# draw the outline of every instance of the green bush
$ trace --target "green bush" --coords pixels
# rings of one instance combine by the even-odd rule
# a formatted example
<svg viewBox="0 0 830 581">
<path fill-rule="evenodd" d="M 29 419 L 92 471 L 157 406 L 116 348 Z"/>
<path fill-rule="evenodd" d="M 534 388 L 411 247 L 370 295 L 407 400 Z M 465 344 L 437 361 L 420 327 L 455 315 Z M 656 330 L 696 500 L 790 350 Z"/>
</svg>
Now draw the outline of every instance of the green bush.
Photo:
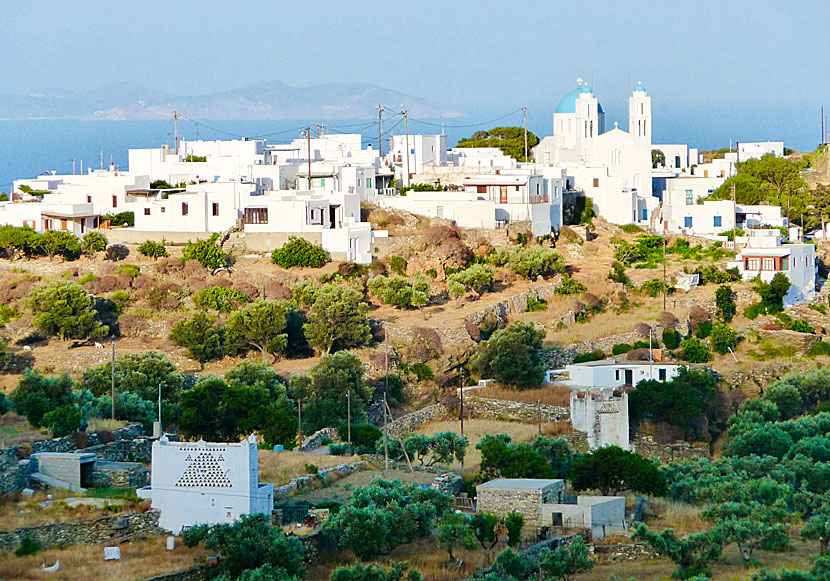
<svg viewBox="0 0 830 581">
<path fill-rule="evenodd" d="M 137 250 L 139 254 L 149 257 L 156 258 L 169 256 L 169 255 L 163 243 L 151 240 L 148 240 L 139 245 Z"/>
<path fill-rule="evenodd" d="M 16 549 L 14 554 L 18 557 L 32 555 L 36 554 L 44 549 L 43 545 L 38 541 L 29 535 L 24 535 L 19 546 Z"/>
<path fill-rule="evenodd" d="M 815 334 L 814 329 L 805 320 L 797 319 L 799 320 L 794 320 L 789 323 L 786 328 L 789 330 L 795 331 L 801 333 Z"/>
<path fill-rule="evenodd" d="M 388 276 L 380 275 L 371 278 L 368 283 L 368 288 L 382 303 L 392 305 L 402 309 L 412 307 L 421 308 L 429 302 L 431 295 L 431 290 L 427 281 L 422 277 L 416 277 L 415 283 L 411 283 L 401 275 Z"/>
<path fill-rule="evenodd" d="M 54 438 L 58 438 L 66 436 L 79 430 L 82 417 L 80 410 L 74 405 L 66 405 L 49 412 L 44 415 L 42 421 L 42 425 L 50 429 Z"/>
<path fill-rule="evenodd" d="M 710 335 L 713 325 L 712 320 L 707 320 L 699 325 L 698 329 L 695 334 L 696 338 L 703 339 Z"/>
<path fill-rule="evenodd" d="M 702 342 L 695 337 L 684 339 L 680 345 L 682 350 L 680 357 L 682 360 L 693 363 L 704 363 L 710 360 L 711 356 L 708 350 Z"/>
<path fill-rule="evenodd" d="M 680 333 L 674 329 L 667 328 L 663 330 L 662 335 L 662 341 L 667 349 L 676 349 L 680 345 L 682 337 Z"/>
<path fill-rule="evenodd" d="M 640 287 L 640 292 L 650 297 L 654 298 L 663 292 L 664 288 L 663 280 L 655 278 L 647 281 L 643 282 Z"/>
<path fill-rule="evenodd" d="M 808 357 L 826 356 L 830 355 L 830 342 L 820 341 L 813 345 L 808 352 Z"/>
<path fill-rule="evenodd" d="M 110 225 L 114 227 L 121 226 L 125 226 L 130 227 L 134 226 L 134 212 L 130 211 L 129 212 L 113 213 L 103 215 L 99 218 L 99 222 L 110 221 Z"/>
<path fill-rule="evenodd" d="M 46 254 L 50 257 L 57 255 L 68 261 L 75 260 L 81 256 L 81 244 L 77 237 L 67 231 L 49 230 L 43 234 L 42 243 L 42 247 Z"/>
<path fill-rule="evenodd" d="M 563 257 L 552 249 L 539 246 L 529 247 L 520 246 L 510 248 L 502 247 L 498 248 L 487 257 L 488 262 L 496 266 L 505 266 L 514 273 L 529 279 L 534 279 L 539 276 L 546 277 L 565 272 L 565 263 Z"/>
<path fill-rule="evenodd" d="M 548 306 L 548 301 L 537 296 L 533 295 L 528 297 L 525 312 L 538 312 L 547 310 Z"/>
<path fill-rule="evenodd" d="M 389 266 L 393 272 L 400 275 L 404 275 L 407 267 L 407 261 L 403 258 L 399 256 L 393 256 L 388 259 Z"/>
<path fill-rule="evenodd" d="M 639 233 L 643 233 L 643 229 L 635 224 L 626 224 L 619 226 L 620 230 L 630 234 Z"/>
<path fill-rule="evenodd" d="M 625 266 L 617 260 L 612 263 L 612 267 L 608 274 L 608 279 L 614 282 L 620 283 L 628 286 L 631 282 L 629 278 L 625 272 Z"/>
<path fill-rule="evenodd" d="M 81 247 L 84 254 L 90 255 L 95 253 L 104 251 L 108 244 L 108 240 L 104 234 L 98 231 L 91 231 L 84 235 L 81 243 Z"/>
<path fill-rule="evenodd" d="M 485 292 L 492 290 L 494 278 L 494 273 L 491 266 L 484 264 L 476 264 L 453 274 L 449 278 L 448 287 L 450 291 L 450 295 L 456 298 L 462 295 L 467 291 L 472 291 L 474 295 L 479 296 Z"/>
<path fill-rule="evenodd" d="M 575 357 L 573 363 L 582 363 L 601 360 L 605 358 L 605 353 L 600 350 L 596 350 L 589 352 L 578 355 Z"/>
<path fill-rule="evenodd" d="M 126 245 L 120 244 L 113 244 L 108 246 L 105 254 L 105 260 L 107 260 L 115 262 L 123 260 L 129 255 L 129 249 Z"/>
<path fill-rule="evenodd" d="M 435 268 L 430 268 L 425 271 L 425 274 L 429 277 L 434 279 L 437 278 L 437 272 Z"/>
<path fill-rule="evenodd" d="M 738 333 L 727 325 L 722 323 L 719 323 L 713 326 L 711 334 L 711 343 L 714 351 L 722 355 L 726 354 L 730 349 L 734 349 L 737 345 L 741 338 Z"/>
<path fill-rule="evenodd" d="M 292 237 L 280 248 L 272 251 L 271 262 L 284 268 L 301 267 L 320 268 L 331 259 L 329 255 L 320 245 L 314 244 L 302 238 Z"/>
<path fill-rule="evenodd" d="M 127 274 L 134 278 L 140 274 L 140 267 L 136 265 L 132 264 L 122 264 L 117 267 L 114 274 Z"/>
<path fill-rule="evenodd" d="M 208 238 L 197 241 L 193 243 L 188 243 L 184 250 L 183 255 L 183 260 L 195 260 L 207 268 L 212 269 L 224 267 L 227 265 L 227 258 L 221 248 L 216 244 L 219 238 L 219 234 L 214 234 Z"/>
<path fill-rule="evenodd" d="M 430 381 L 434 378 L 434 373 L 428 365 L 424 363 L 419 363 L 412 366 L 411 370 L 417 377 L 419 382 Z"/>
<path fill-rule="evenodd" d="M 376 444 L 382 437 L 383 432 L 378 428 L 371 424 L 352 424 L 351 429 L 351 437 L 352 445 L 357 453 L 373 453 L 375 449 Z M 348 428 L 345 424 L 337 427 L 338 432 L 338 436 L 342 442 L 347 442 L 348 436 Z"/>
<path fill-rule="evenodd" d="M 744 316 L 749 319 L 752 320 L 756 319 L 759 315 L 763 314 L 767 311 L 764 306 L 761 302 L 756 302 L 758 303 L 753 303 L 746 307 L 744 311 Z"/>
<path fill-rule="evenodd" d="M 59 335 L 63 339 L 97 339 L 108 335 L 109 328 L 101 323 L 98 317 L 98 312 L 95 308 L 95 299 L 78 283 L 67 282 L 54 282 L 33 289 L 27 300 L 34 316 L 32 323 L 36 328 L 48 335 Z"/>
<path fill-rule="evenodd" d="M 632 345 L 625 343 L 621 343 L 619 344 L 615 344 L 612 348 L 612 355 L 619 355 L 624 354 L 629 352 L 633 349 Z"/>
<path fill-rule="evenodd" d="M 565 273 L 555 290 L 556 294 L 569 295 L 584 293 L 587 289 L 585 285 L 579 281 L 573 278 L 569 275 Z"/>
<path fill-rule="evenodd" d="M 248 297 L 243 293 L 235 288 L 218 286 L 213 286 L 196 292 L 193 296 L 193 300 L 196 305 L 205 309 L 210 309 L 221 312 L 231 312 L 238 308 L 240 304 L 249 302 Z"/>
</svg>

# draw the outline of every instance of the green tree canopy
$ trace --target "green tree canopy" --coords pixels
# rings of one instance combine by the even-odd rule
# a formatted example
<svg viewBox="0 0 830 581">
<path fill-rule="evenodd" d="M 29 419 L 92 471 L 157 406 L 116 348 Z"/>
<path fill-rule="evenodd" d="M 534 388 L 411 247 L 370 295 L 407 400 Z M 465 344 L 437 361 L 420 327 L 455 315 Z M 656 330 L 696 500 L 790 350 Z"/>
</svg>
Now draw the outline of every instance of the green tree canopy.
<svg viewBox="0 0 830 581">
<path fill-rule="evenodd" d="M 319 363 L 310 370 L 310 378 L 299 375 L 292 376 L 289 388 L 293 399 L 302 401 L 303 423 L 303 431 L 309 433 L 328 426 L 335 426 L 347 421 L 347 394 L 351 393 L 351 412 L 352 422 L 361 421 L 365 416 L 365 409 L 372 393 L 363 380 L 364 365 L 357 356 L 344 350 L 330 355 L 324 356 Z"/>
<path fill-rule="evenodd" d="M 271 262 L 284 268 L 301 267 L 319 268 L 329 261 L 330 257 L 328 252 L 324 250 L 321 245 L 312 243 L 302 238 L 292 236 L 279 248 L 272 251 Z"/>
<path fill-rule="evenodd" d="M 574 490 L 599 490 L 604 495 L 616 495 L 623 491 L 628 490 L 645 494 L 662 495 L 666 493 L 666 480 L 654 462 L 643 457 L 615 446 L 607 446 L 578 457 L 574 460 L 570 474 L 570 479 Z"/>
<path fill-rule="evenodd" d="M 74 401 L 72 392 L 73 382 L 68 374 L 50 378 L 45 377 L 38 371 L 27 370 L 16 388 L 11 392 L 10 399 L 16 412 L 25 416 L 31 425 L 38 427 L 42 424 L 44 416 L 48 413 L 62 407 L 72 405 Z"/>
<path fill-rule="evenodd" d="M 115 370 L 115 383 L 117 392 L 132 392 L 149 401 L 156 401 L 160 385 L 163 399 L 174 398 L 181 388 L 184 378 L 177 370 L 174 364 L 162 353 L 155 351 L 129 354 L 116 359 Z M 97 396 L 109 393 L 111 389 L 112 371 L 111 362 L 92 368 L 84 372 L 81 387 L 89 390 Z"/>
<path fill-rule="evenodd" d="M 472 367 L 484 377 L 495 379 L 505 385 L 521 389 L 538 387 L 542 385 L 546 369 L 546 364 L 538 352 L 546 333 L 544 329 L 537 329 L 532 323 L 516 322 L 503 329 L 497 330 L 488 340 L 481 343 L 472 361 Z"/>
<path fill-rule="evenodd" d="M 229 317 L 225 327 L 228 339 L 228 343 L 231 349 L 242 350 L 253 348 L 260 351 L 264 360 L 266 354 L 270 354 L 275 362 L 286 351 L 288 343 L 287 315 L 295 309 L 288 300 L 272 301 L 260 300 L 250 305 L 240 308 Z"/>
<path fill-rule="evenodd" d="M 525 130 L 521 127 L 510 126 L 508 127 L 498 127 L 485 131 L 478 131 L 468 138 L 461 139 L 455 146 L 461 148 L 478 148 L 483 147 L 498 148 L 506 155 L 521 161 L 530 161 L 524 156 Z M 533 133 L 528 130 L 527 135 L 528 158 L 532 155 L 531 151 L 541 140 Z"/>
<path fill-rule="evenodd" d="M 83 287 L 74 282 L 60 281 L 37 287 L 29 294 L 28 303 L 34 315 L 33 325 L 48 335 L 59 335 L 63 339 L 71 338 L 76 339 L 99 338 L 107 335 L 110 329 L 98 320 L 93 298 Z"/>
<path fill-rule="evenodd" d="M 351 287 L 328 284 L 314 291 L 314 300 L 307 314 L 307 321 L 303 327 L 309 345 L 327 354 L 336 350 L 362 346 L 368 343 L 371 337 L 369 324 L 366 315 L 368 307 L 362 300 L 362 294 Z"/>
<path fill-rule="evenodd" d="M 170 339 L 178 346 L 186 348 L 191 358 L 199 362 L 202 369 L 207 361 L 223 358 L 225 351 L 225 330 L 215 325 L 215 319 L 201 310 L 188 319 L 183 319 L 174 324 L 170 334 Z"/>
<path fill-rule="evenodd" d="M 219 234 L 213 234 L 209 238 L 198 240 L 192 243 L 188 243 L 183 252 L 182 258 L 185 260 L 196 260 L 207 268 L 212 269 L 223 267 L 227 265 L 227 257 L 222 250 L 217 244 L 219 238 Z"/>
</svg>

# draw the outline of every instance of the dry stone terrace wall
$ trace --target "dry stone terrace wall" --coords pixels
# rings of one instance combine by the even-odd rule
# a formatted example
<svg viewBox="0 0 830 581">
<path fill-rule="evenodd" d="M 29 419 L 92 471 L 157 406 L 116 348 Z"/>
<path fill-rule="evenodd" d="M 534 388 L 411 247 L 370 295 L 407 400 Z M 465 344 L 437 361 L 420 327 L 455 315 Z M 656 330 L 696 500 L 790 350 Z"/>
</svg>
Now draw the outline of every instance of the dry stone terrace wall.
<svg viewBox="0 0 830 581">
<path fill-rule="evenodd" d="M 434 404 L 405 415 L 389 423 L 384 429 L 392 437 L 397 437 L 411 433 L 421 425 L 429 421 L 444 417 L 447 413 L 446 408 L 440 404 Z"/>
<path fill-rule="evenodd" d="M 521 402 L 465 395 L 464 400 L 465 408 L 469 409 L 472 417 L 482 417 L 514 421 L 534 422 L 538 420 L 540 413 L 543 422 L 569 420 L 569 408 L 544 404 L 538 405 Z"/>
<path fill-rule="evenodd" d="M 542 493 L 538 490 L 513 490 L 491 489 L 489 490 L 480 490 L 477 497 L 476 509 L 480 512 L 486 512 L 498 515 L 506 515 L 513 511 L 520 513 L 524 518 L 524 525 L 533 527 L 542 526 Z"/>
<path fill-rule="evenodd" d="M 505 321 L 509 316 L 525 312 L 528 298 L 535 297 L 546 299 L 552 298 L 559 283 L 557 281 L 525 291 L 502 301 L 489 305 L 482 310 L 467 317 L 473 324 L 478 325 L 486 319 Z"/>
<path fill-rule="evenodd" d="M 329 468 L 321 469 L 315 474 L 296 478 L 291 480 L 287 485 L 279 486 L 274 489 L 274 495 L 275 499 L 282 497 L 311 488 L 316 481 L 322 482 L 334 475 L 347 475 L 357 471 L 362 471 L 369 467 L 366 462 L 361 461 L 350 464 L 344 464 Z"/>
<path fill-rule="evenodd" d="M 678 442 L 670 444 L 663 444 L 655 442 L 652 437 L 642 434 L 636 434 L 632 441 L 632 445 L 635 452 L 643 457 L 657 459 L 662 463 L 665 464 L 687 461 L 694 461 L 710 457 L 708 445 L 704 444 L 693 444 L 686 442 Z"/>
<path fill-rule="evenodd" d="M 119 540 L 133 538 L 144 535 L 164 534 L 164 531 L 158 527 L 159 511 L 149 511 L 145 513 L 133 513 L 114 516 L 108 516 L 86 521 L 73 521 L 18 528 L 12 532 L 0 532 L 0 550 L 12 550 L 19 544 L 24 536 L 29 536 L 47 547 L 61 547 L 74 544 L 97 544 L 117 539 Z"/>
<path fill-rule="evenodd" d="M 214 568 L 206 565 L 197 565 L 189 569 L 182 571 L 175 572 L 144 579 L 141 581 L 205 581 L 214 577 L 215 573 Z"/>
</svg>

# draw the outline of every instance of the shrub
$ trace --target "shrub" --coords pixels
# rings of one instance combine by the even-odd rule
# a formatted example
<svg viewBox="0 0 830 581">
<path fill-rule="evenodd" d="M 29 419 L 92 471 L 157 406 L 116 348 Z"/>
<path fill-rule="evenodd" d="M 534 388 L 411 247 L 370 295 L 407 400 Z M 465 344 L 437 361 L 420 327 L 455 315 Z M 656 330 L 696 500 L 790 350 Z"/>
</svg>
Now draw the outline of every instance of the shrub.
<svg viewBox="0 0 830 581">
<path fill-rule="evenodd" d="M 72 338 L 76 339 L 99 338 L 107 335 L 110 329 L 98 320 L 98 312 L 94 307 L 94 300 L 84 288 L 74 282 L 54 282 L 47 285 L 35 288 L 29 295 L 28 302 L 33 312 L 34 318 L 32 322 L 37 329 L 49 335 L 60 335 L 62 339 Z"/>
<path fill-rule="evenodd" d="M 210 309 L 221 312 L 231 312 L 238 308 L 240 304 L 249 302 L 248 297 L 237 289 L 227 287 L 213 286 L 196 292 L 193 296 L 193 300 L 196 305 L 205 309 Z"/>
<path fill-rule="evenodd" d="M 80 410 L 74 405 L 67 405 L 58 408 L 45 414 L 42 419 L 42 425 L 49 428 L 52 432 L 53 437 L 57 438 L 66 436 L 79 430 L 81 419 L 82 418 Z"/>
<path fill-rule="evenodd" d="M 680 357 L 682 360 L 693 363 L 706 363 L 711 357 L 710 353 L 703 343 L 696 337 L 684 339 L 681 344 L 682 351 Z"/>
<path fill-rule="evenodd" d="M 715 299 L 718 316 L 724 322 L 729 323 L 733 318 L 737 310 L 734 294 L 730 286 L 724 285 L 720 285 L 716 291 L 715 295 Z"/>
<path fill-rule="evenodd" d="M 695 336 L 700 339 L 704 339 L 710 335 L 713 325 L 712 321 L 709 320 L 700 325 L 695 333 Z"/>
<path fill-rule="evenodd" d="M 504 329 L 496 331 L 488 340 L 480 344 L 471 365 L 484 376 L 493 378 L 506 385 L 518 388 L 528 388 L 539 387 L 543 382 L 546 366 L 538 352 L 546 333 L 544 329 L 537 329 L 532 323 L 514 322 Z"/>
<path fill-rule="evenodd" d="M 42 248 L 46 253 L 50 257 L 57 255 L 68 261 L 75 260 L 80 257 L 81 251 L 81 247 L 80 242 L 76 236 L 66 231 L 48 230 L 43 234 L 42 243 Z"/>
<path fill-rule="evenodd" d="M 806 321 L 799 319 L 791 321 L 787 326 L 786 329 L 802 333 L 815 334 L 814 329 Z"/>
<path fill-rule="evenodd" d="M 709 313 L 704 309 L 698 305 L 693 305 L 690 310 L 689 317 L 690 324 L 693 330 L 697 330 L 703 323 L 709 321 L 710 317 Z"/>
<path fill-rule="evenodd" d="M 667 328 L 674 328 L 678 321 L 677 317 L 673 314 L 669 312 L 665 311 L 660 313 L 659 318 L 661 325 Z"/>
<path fill-rule="evenodd" d="M 662 340 L 664 345 L 669 349 L 676 349 L 680 345 L 682 337 L 680 333 L 674 329 L 667 328 L 663 330 L 662 335 Z"/>
<path fill-rule="evenodd" d="M 170 334 L 170 339 L 174 344 L 188 349 L 190 357 L 199 362 L 203 369 L 205 362 L 223 357 L 225 351 L 224 340 L 224 333 L 222 329 L 214 325 L 215 319 L 202 312 L 198 312 L 191 318 L 178 321 L 173 327 Z"/>
<path fill-rule="evenodd" d="M 532 295 L 527 298 L 526 312 L 538 312 L 547 310 L 548 306 L 547 300 L 537 297 L 539 296 Z"/>
<path fill-rule="evenodd" d="M 120 261 L 125 259 L 129 254 L 129 248 L 122 244 L 115 244 L 108 246 L 105 255 L 105 259 L 111 261 Z"/>
<path fill-rule="evenodd" d="M 43 545 L 38 541 L 29 535 L 24 535 L 19 546 L 15 549 L 15 556 L 20 557 L 36 554 L 44 549 Z"/>
<path fill-rule="evenodd" d="M 619 355 L 627 353 L 633 349 L 632 345 L 624 343 L 616 344 L 612 347 L 612 355 Z"/>
<path fill-rule="evenodd" d="M 108 241 L 105 235 L 98 231 L 91 231 L 84 235 L 81 243 L 81 247 L 84 254 L 91 255 L 95 253 L 104 251 L 107 247 Z"/>
<path fill-rule="evenodd" d="M 494 274 L 491 266 L 483 264 L 476 264 L 465 269 L 450 276 L 448 286 L 451 296 L 456 297 L 460 296 L 465 291 L 472 291 L 477 297 L 492 289 Z"/>
<path fill-rule="evenodd" d="M 631 234 L 638 233 L 643 233 L 643 229 L 638 226 L 639 225 L 633 224 L 625 224 L 619 226 L 620 230 L 627 233 Z"/>
<path fill-rule="evenodd" d="M 395 274 L 404 275 L 407 267 L 407 261 L 403 258 L 399 256 L 393 256 L 388 259 L 389 266 Z"/>
<path fill-rule="evenodd" d="M 505 266 L 514 273 L 529 279 L 534 279 L 540 276 L 546 277 L 565 272 L 564 258 L 552 249 L 538 246 L 531 248 L 526 247 L 498 248 L 486 259 L 492 264 L 498 266 Z"/>
<path fill-rule="evenodd" d="M 169 255 L 163 243 L 152 240 L 148 240 L 139 245 L 137 250 L 139 254 L 156 259 L 160 257 L 168 257 Z"/>
<path fill-rule="evenodd" d="M 407 279 L 399 275 L 389 277 L 382 275 L 370 278 L 368 285 L 369 290 L 382 302 L 401 308 L 413 307 L 420 308 L 426 305 L 430 301 L 431 290 L 426 280 L 421 277 L 416 278 L 415 282 L 410 284 Z"/>
<path fill-rule="evenodd" d="M 811 347 L 808 353 L 810 357 L 826 356 L 830 355 L 830 342 L 823 341 L 819 341 Z"/>
<path fill-rule="evenodd" d="M 129 264 L 122 264 L 117 267 L 115 271 L 116 275 L 126 274 L 133 278 L 137 277 L 140 273 L 140 269 L 137 265 Z"/>
<path fill-rule="evenodd" d="M 749 319 L 752 320 L 756 319 L 759 315 L 763 314 L 767 311 L 764 306 L 761 302 L 756 302 L 758 303 L 753 303 L 746 307 L 744 311 L 744 316 Z"/>
<path fill-rule="evenodd" d="M 557 294 L 568 295 L 578 294 L 586 291 L 587 289 L 585 285 L 579 281 L 573 278 L 569 275 L 565 273 L 555 291 Z"/>
<path fill-rule="evenodd" d="M 210 269 L 225 267 L 227 264 L 227 257 L 217 243 L 219 236 L 218 234 L 214 234 L 208 238 L 197 241 L 193 243 L 188 243 L 184 250 L 182 257 L 184 261 L 195 260 L 204 267 Z"/>
<path fill-rule="evenodd" d="M 643 282 L 640 287 L 640 292 L 650 297 L 654 298 L 663 292 L 664 288 L 664 284 L 662 280 L 657 278 L 647 281 Z"/>
<path fill-rule="evenodd" d="M 625 272 L 625 266 L 617 260 L 612 263 L 612 267 L 608 274 L 608 279 L 614 282 L 620 283 L 628 286 L 631 282 L 629 278 Z"/>
<path fill-rule="evenodd" d="M 374 258 L 369 266 L 369 271 L 374 275 L 383 275 L 387 274 L 387 267 L 385 263 L 380 259 Z"/>
<path fill-rule="evenodd" d="M 423 363 L 419 363 L 412 366 L 411 370 L 417 377 L 419 382 L 430 381 L 434 378 L 434 374 L 431 368 L 427 364 Z"/>
<path fill-rule="evenodd" d="M 134 226 L 134 212 L 130 211 L 129 212 L 113 213 L 102 215 L 99 220 L 99 222 L 109 221 L 111 226 L 115 227 L 120 226 L 126 226 L 130 227 Z"/>
<path fill-rule="evenodd" d="M 323 266 L 330 258 L 328 253 L 320 245 L 312 243 L 302 238 L 292 237 L 280 248 L 272 251 L 271 262 L 284 268 L 301 267 L 319 268 Z"/>
<path fill-rule="evenodd" d="M 588 352 L 578 355 L 574 359 L 573 363 L 581 363 L 601 360 L 605 358 L 605 353 L 600 350 L 593 350 L 595 351 Z"/>
</svg>

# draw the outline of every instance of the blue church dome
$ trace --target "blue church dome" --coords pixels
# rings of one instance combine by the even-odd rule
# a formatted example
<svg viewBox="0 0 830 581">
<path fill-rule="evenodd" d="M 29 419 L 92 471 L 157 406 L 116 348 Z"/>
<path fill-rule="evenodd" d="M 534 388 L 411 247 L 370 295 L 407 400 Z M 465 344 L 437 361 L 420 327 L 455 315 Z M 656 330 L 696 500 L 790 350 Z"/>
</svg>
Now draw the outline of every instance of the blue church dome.
<svg viewBox="0 0 830 581">
<path fill-rule="evenodd" d="M 560 113 L 571 114 L 575 113 L 576 107 L 576 100 L 583 94 L 592 94 L 592 89 L 585 84 L 570 92 L 563 97 L 558 104 L 555 113 L 560 114 Z M 604 112 L 602 106 L 598 102 L 598 112 L 603 115 Z"/>
<path fill-rule="evenodd" d="M 646 90 L 642 85 L 642 83 L 638 83 L 638 84 L 634 89 L 633 91 L 636 92 L 645 92 Z"/>
</svg>

